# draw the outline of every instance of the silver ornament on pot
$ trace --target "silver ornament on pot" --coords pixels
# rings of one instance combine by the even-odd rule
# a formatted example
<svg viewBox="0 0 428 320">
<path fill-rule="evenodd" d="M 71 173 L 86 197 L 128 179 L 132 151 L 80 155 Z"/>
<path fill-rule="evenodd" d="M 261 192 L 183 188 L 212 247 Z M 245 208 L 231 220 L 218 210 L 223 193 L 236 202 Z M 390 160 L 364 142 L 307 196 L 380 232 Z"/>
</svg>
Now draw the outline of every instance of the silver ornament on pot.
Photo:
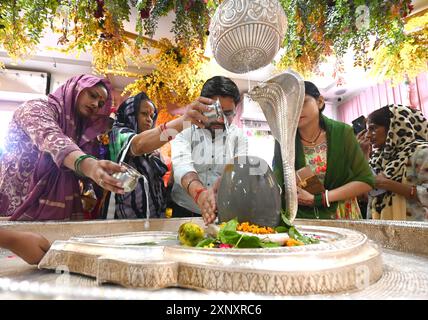
<svg viewBox="0 0 428 320">
<path fill-rule="evenodd" d="M 283 9 L 277 0 L 224 0 L 217 9 L 210 25 L 210 40 L 212 52 L 218 64 L 227 70 L 236 73 L 244 73 L 261 68 L 269 64 L 273 59 L 279 50 L 287 29 L 287 20 Z"/>
</svg>

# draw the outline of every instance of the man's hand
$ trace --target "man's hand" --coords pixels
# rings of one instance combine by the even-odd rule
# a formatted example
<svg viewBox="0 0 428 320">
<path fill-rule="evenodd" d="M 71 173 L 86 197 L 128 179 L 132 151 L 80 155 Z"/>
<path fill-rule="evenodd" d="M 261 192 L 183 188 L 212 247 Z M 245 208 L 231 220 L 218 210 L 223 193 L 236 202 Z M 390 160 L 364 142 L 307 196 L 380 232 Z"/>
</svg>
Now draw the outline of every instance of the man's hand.
<svg viewBox="0 0 428 320">
<path fill-rule="evenodd" d="M 216 217 L 217 206 L 216 205 L 216 196 L 215 192 L 213 188 L 209 188 L 209 189 L 202 191 L 198 199 L 198 203 L 197 204 L 201 211 L 202 216 L 206 225 L 213 223 Z"/>
</svg>

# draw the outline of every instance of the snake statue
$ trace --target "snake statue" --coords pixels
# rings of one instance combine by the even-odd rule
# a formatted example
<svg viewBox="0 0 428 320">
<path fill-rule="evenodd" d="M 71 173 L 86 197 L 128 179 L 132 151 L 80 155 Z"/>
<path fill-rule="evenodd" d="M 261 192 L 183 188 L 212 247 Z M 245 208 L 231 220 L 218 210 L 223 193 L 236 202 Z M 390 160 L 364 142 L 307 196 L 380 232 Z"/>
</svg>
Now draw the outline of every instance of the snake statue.
<svg viewBox="0 0 428 320">
<path fill-rule="evenodd" d="M 303 80 L 299 74 L 290 70 L 274 76 L 250 90 L 248 94 L 251 99 L 259 104 L 263 112 L 270 127 L 273 136 L 279 143 L 281 147 L 281 154 L 283 161 L 283 171 L 285 188 L 284 192 L 286 204 L 286 208 L 291 222 L 295 219 L 298 207 L 296 180 L 294 165 L 295 161 L 295 137 L 297 132 L 298 124 L 303 105 L 305 92 Z"/>
</svg>

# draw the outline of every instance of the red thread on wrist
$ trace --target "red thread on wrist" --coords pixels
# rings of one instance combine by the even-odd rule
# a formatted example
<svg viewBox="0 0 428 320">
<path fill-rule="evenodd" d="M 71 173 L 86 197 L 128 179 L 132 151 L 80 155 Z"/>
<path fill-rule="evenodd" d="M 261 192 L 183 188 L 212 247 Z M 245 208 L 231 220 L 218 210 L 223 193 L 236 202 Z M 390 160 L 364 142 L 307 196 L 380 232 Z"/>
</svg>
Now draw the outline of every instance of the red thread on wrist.
<svg viewBox="0 0 428 320">
<path fill-rule="evenodd" d="M 168 142 L 169 140 L 170 142 L 173 138 L 172 136 L 168 134 L 167 129 L 168 129 L 167 127 L 167 123 L 164 123 L 160 125 L 161 133 L 161 135 L 164 131 L 167 135 Z"/>
<path fill-rule="evenodd" d="M 201 188 L 197 190 L 196 193 L 195 197 L 194 198 L 195 203 L 198 204 L 198 200 L 200 195 L 202 192 L 208 190 L 205 188 Z"/>
<path fill-rule="evenodd" d="M 414 185 L 411 187 L 410 196 L 412 198 L 415 196 L 417 188 L 416 189 L 416 185 Z"/>
</svg>

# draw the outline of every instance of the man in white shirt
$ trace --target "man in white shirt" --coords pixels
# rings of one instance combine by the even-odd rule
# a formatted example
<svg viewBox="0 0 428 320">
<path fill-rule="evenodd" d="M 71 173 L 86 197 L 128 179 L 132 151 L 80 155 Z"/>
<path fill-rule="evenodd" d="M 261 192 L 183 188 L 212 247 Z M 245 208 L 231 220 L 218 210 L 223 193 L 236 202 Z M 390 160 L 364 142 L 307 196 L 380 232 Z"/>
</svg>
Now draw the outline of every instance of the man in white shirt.
<svg viewBox="0 0 428 320">
<path fill-rule="evenodd" d="M 223 112 L 229 125 L 227 131 L 223 117 L 205 124 L 205 129 L 200 129 L 193 125 L 179 133 L 171 143 L 171 151 L 174 180 L 171 197 L 172 201 L 173 217 L 184 217 L 202 215 L 206 221 L 209 216 L 214 216 L 216 211 L 216 194 L 225 165 L 233 162 L 236 156 L 243 156 L 247 154 L 248 144 L 247 139 L 239 128 L 232 123 L 236 107 L 240 100 L 240 95 L 238 87 L 231 79 L 220 76 L 216 76 L 206 81 L 202 89 L 201 96 L 219 101 Z"/>
</svg>

